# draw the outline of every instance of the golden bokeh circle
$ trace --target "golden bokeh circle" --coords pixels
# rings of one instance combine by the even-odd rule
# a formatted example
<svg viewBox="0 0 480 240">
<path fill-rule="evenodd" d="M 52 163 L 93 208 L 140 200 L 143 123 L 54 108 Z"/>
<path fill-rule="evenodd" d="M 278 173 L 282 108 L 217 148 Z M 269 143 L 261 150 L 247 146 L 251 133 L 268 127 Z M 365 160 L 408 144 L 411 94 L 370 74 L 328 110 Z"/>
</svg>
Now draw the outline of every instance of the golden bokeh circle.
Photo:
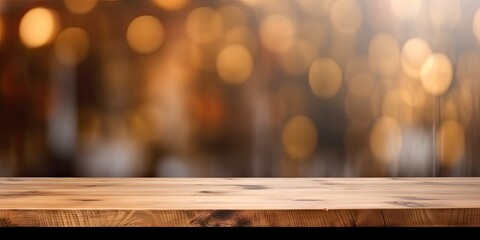
<svg viewBox="0 0 480 240">
<path fill-rule="evenodd" d="M 155 5 L 165 10 L 172 11 L 178 10 L 183 8 L 191 1 L 189 0 L 151 0 Z"/>
<path fill-rule="evenodd" d="M 79 14 L 79 15 L 88 13 L 89 12 L 94 9 L 97 4 L 98 0 L 64 0 L 64 4 L 69 11 L 75 14 Z"/>
<path fill-rule="evenodd" d="M 420 76 L 421 69 L 426 59 L 431 55 L 432 51 L 429 45 L 424 39 L 417 38 L 410 39 L 404 44 L 401 55 L 401 64 L 406 75 L 412 78 L 418 79 Z"/>
<path fill-rule="evenodd" d="M 152 16 L 147 15 L 143 15 L 136 18 L 129 24 L 126 35 L 126 38 L 129 45 L 134 51 L 140 54 L 149 54 L 154 52 L 159 49 L 162 44 L 164 40 L 165 36 L 164 28 L 161 22 L 156 18 Z"/>
<path fill-rule="evenodd" d="M 282 132 L 282 142 L 284 149 L 286 153 L 291 159 L 296 160 L 304 160 L 311 156 L 314 152 L 316 148 L 317 142 L 317 129 L 315 124 L 312 119 L 306 116 L 295 116 L 290 118 L 284 126 Z"/>
<path fill-rule="evenodd" d="M 249 50 L 245 47 L 241 45 L 237 44 L 233 44 L 225 47 L 221 50 L 217 57 L 216 62 L 216 68 L 219 75 L 222 80 L 228 83 L 235 84 L 239 84 L 244 82 L 249 79 L 253 70 L 253 59 L 251 54 Z"/>
<path fill-rule="evenodd" d="M 274 52 L 283 52 L 287 50 L 293 43 L 296 30 L 295 26 L 291 20 L 287 17 L 283 15 L 279 14 L 273 14 L 266 17 L 262 22 L 259 29 L 259 34 L 262 45 L 267 49 Z"/>
<path fill-rule="evenodd" d="M 29 10 L 23 17 L 20 23 L 19 30 L 20 38 L 26 47 L 35 48 L 40 47 L 47 44 L 51 42 L 58 31 L 59 25 L 58 17 L 57 13 L 50 9 L 40 7 Z"/>
<path fill-rule="evenodd" d="M 430 55 L 422 66 L 421 73 L 421 81 L 424 88 L 426 92 L 434 96 L 438 96 L 444 94 L 449 88 L 451 84 L 452 80 L 453 72 L 451 63 L 448 57 L 441 53 L 434 53 Z"/>
<path fill-rule="evenodd" d="M 325 99 L 333 98 L 338 92 L 341 86 L 342 82 L 342 72 L 338 64 L 333 60 L 329 58 L 318 58 L 312 63 L 310 67 L 308 76 L 310 88 L 315 95 L 320 98 L 327 98 Z"/>
</svg>

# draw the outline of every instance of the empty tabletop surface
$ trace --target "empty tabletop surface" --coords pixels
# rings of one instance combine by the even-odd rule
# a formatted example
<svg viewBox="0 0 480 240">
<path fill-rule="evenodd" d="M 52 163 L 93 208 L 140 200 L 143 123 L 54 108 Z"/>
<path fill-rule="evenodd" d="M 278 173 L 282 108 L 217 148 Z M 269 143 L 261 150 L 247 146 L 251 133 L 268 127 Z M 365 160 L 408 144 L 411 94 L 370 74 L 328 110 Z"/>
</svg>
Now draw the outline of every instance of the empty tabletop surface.
<svg viewBox="0 0 480 240">
<path fill-rule="evenodd" d="M 211 210 L 215 209 L 232 210 L 331 210 L 354 209 L 439 209 L 480 208 L 480 178 L 0 178 L 0 210 L 66 210 L 79 210 L 86 209 L 107 210 L 111 209 L 120 210 Z"/>
</svg>

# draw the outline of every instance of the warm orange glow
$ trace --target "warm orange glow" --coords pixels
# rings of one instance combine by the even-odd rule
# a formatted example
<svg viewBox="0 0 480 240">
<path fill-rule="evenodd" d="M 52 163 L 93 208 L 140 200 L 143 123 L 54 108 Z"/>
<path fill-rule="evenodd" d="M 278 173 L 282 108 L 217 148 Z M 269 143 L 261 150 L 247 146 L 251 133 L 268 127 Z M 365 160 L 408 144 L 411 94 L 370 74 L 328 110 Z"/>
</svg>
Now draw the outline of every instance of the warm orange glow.
<svg viewBox="0 0 480 240">
<path fill-rule="evenodd" d="M 420 38 L 412 38 L 405 43 L 402 50 L 401 57 L 401 63 L 404 71 L 409 77 L 416 78 L 420 78 L 420 72 L 424 62 L 430 55 L 432 51 L 428 43 Z"/>
<path fill-rule="evenodd" d="M 157 18 L 150 16 L 145 15 L 136 18 L 129 24 L 126 35 L 127 41 L 131 48 L 136 52 L 142 54 L 147 54 L 155 52 L 161 46 L 163 42 L 165 37 L 164 28 L 161 22 Z"/>
<path fill-rule="evenodd" d="M 60 62 L 66 65 L 72 66 L 76 65 L 85 59 L 88 53 L 89 49 L 89 39 L 87 34 L 84 30 L 80 28 L 75 27 L 63 30 L 58 36 L 55 42 L 55 53 Z"/>
<path fill-rule="evenodd" d="M 250 76 L 252 72 L 253 68 L 253 59 L 248 49 L 243 46 L 237 44 L 233 44 L 225 47 L 221 50 L 217 58 L 216 63 L 217 71 L 221 79 L 228 83 L 237 84 L 245 82 Z"/>
<path fill-rule="evenodd" d="M 269 50 L 275 52 L 284 52 L 293 44 L 295 32 L 296 32 L 295 26 L 290 19 L 283 15 L 278 14 L 274 14 L 266 17 L 262 22 L 259 29 L 260 39 L 264 47 Z"/>
<path fill-rule="evenodd" d="M 71 12 L 75 14 L 85 14 L 93 10 L 96 5 L 98 1 L 99 0 L 64 0 L 64 3 L 67 9 Z"/>
<path fill-rule="evenodd" d="M 449 89 L 452 79 L 452 75 L 453 75 L 451 63 L 448 57 L 443 54 L 439 53 L 434 53 L 429 56 L 423 65 L 421 71 L 421 79 L 423 86 L 428 93 L 434 96 L 438 96 L 443 94 Z"/>
<path fill-rule="evenodd" d="M 191 0 L 151 0 L 154 4 L 161 8 L 169 11 L 173 11 L 181 9 L 185 7 L 190 1 Z"/>
<path fill-rule="evenodd" d="M 58 20 L 57 13 L 52 10 L 45 8 L 34 8 L 26 13 L 23 17 L 20 23 L 19 30 L 20 37 L 25 46 L 31 48 L 35 48 L 40 47 L 47 44 L 52 41 L 54 37 L 58 30 Z"/>
<path fill-rule="evenodd" d="M 458 121 L 449 120 L 443 122 L 440 128 L 439 133 L 437 136 L 437 153 L 441 160 L 442 165 L 448 167 L 452 167 L 458 164 L 463 157 L 465 153 L 465 135 L 463 125 L 457 122 Z"/>
<path fill-rule="evenodd" d="M 314 61 L 310 67 L 309 73 L 308 77 L 311 90 L 317 97 L 322 98 L 333 98 L 338 92 L 341 86 L 342 82 L 342 72 L 338 64 L 333 60 L 329 58 L 319 58 Z"/>
<path fill-rule="evenodd" d="M 311 118 L 304 116 L 296 116 L 291 118 L 290 118 L 283 128 L 282 133 L 282 141 L 284 149 L 287 154 L 291 159 L 296 160 L 304 160 L 311 156 L 314 152 L 317 144 L 317 129 L 314 123 Z"/>
</svg>

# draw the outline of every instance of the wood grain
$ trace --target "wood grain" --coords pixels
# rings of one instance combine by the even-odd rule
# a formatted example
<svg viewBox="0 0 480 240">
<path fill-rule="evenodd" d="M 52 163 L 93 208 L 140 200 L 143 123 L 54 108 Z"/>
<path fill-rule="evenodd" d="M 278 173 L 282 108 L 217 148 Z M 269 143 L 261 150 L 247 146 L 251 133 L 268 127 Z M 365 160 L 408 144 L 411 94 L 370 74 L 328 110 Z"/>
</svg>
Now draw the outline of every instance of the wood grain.
<svg viewBox="0 0 480 240">
<path fill-rule="evenodd" d="M 480 178 L 0 178 L 0 226 L 480 226 Z"/>
</svg>

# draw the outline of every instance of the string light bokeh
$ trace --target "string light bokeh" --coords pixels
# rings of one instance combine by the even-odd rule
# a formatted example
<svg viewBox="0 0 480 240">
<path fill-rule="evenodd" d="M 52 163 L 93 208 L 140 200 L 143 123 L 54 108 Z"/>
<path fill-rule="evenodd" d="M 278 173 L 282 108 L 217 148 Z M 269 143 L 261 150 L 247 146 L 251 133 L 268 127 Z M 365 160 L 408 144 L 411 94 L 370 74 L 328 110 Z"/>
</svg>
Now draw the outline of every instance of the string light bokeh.
<svg viewBox="0 0 480 240">
<path fill-rule="evenodd" d="M 349 176 L 480 176 L 480 2 L 475 0 L 233 0 L 66 0 L 58 1 L 36 0 L 0 0 L 0 176 L 123 176 L 198 177 L 241 176 L 279 177 L 288 176 Z"/>
</svg>

